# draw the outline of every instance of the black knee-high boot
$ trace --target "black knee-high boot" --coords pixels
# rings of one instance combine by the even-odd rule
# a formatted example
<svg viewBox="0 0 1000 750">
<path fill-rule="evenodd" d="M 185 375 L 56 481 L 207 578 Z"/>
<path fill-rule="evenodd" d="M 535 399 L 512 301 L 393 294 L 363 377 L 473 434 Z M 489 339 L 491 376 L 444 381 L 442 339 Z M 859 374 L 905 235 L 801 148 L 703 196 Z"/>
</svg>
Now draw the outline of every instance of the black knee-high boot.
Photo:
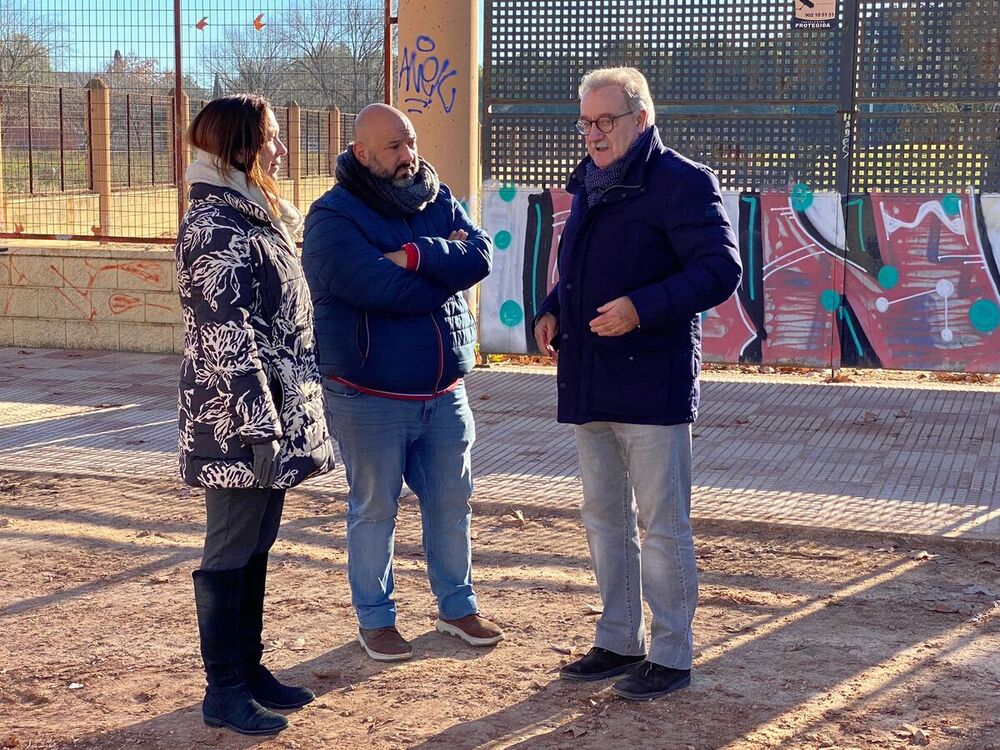
<svg viewBox="0 0 1000 750">
<path fill-rule="evenodd" d="M 262 641 L 263 613 L 268 553 L 251 556 L 245 571 L 242 611 L 242 636 L 244 644 L 245 670 L 247 683 L 255 700 L 261 705 L 269 708 L 288 709 L 301 707 L 313 701 L 316 697 L 313 691 L 306 688 L 282 685 L 261 662 L 263 647 Z"/>
<path fill-rule="evenodd" d="M 215 571 L 196 570 L 193 576 L 201 649 L 208 683 L 203 704 L 203 717 L 206 724 L 213 727 L 226 727 L 242 734 L 257 735 L 274 734 L 286 728 L 288 723 L 286 718 L 263 707 L 254 700 L 245 676 L 245 660 L 240 621 L 244 588 L 244 569 Z"/>
</svg>

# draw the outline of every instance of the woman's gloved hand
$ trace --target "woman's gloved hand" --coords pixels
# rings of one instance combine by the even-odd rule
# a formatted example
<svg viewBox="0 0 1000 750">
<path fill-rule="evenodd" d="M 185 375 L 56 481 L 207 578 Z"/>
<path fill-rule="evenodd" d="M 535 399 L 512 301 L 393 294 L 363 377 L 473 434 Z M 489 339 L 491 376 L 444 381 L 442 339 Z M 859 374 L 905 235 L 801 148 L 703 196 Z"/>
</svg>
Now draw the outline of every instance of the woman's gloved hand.
<svg viewBox="0 0 1000 750">
<path fill-rule="evenodd" d="M 280 448 L 278 441 L 274 440 L 269 442 L 253 444 L 252 449 L 254 458 L 253 463 L 253 474 L 258 484 L 262 487 L 270 487 L 274 481 L 277 467 L 277 458 Z"/>
</svg>

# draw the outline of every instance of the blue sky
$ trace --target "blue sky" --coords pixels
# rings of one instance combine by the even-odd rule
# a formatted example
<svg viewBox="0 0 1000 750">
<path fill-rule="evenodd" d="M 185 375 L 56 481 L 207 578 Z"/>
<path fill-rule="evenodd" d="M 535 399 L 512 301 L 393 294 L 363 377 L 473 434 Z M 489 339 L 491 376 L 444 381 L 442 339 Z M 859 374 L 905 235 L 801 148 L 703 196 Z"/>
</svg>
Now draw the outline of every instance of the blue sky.
<svg viewBox="0 0 1000 750">
<path fill-rule="evenodd" d="M 58 20 L 71 43 L 55 55 L 56 69 L 93 72 L 102 69 L 110 62 L 116 49 L 127 55 L 156 58 L 162 69 L 174 69 L 173 26 L 173 3 L 169 0 L 23 0 L 24 5 L 31 5 L 37 12 L 49 14 Z M 183 67 L 193 72 L 199 68 L 198 60 L 211 53 L 214 44 L 223 42 L 226 29 L 251 29 L 255 18 L 262 12 L 265 26 L 259 33 L 267 34 L 267 22 L 292 6 L 307 4 L 308 0 L 181 0 L 184 46 Z M 480 60 L 482 55 L 483 6 L 479 1 Z M 204 17 L 208 24 L 200 31 L 194 27 Z M 329 0 L 329 5 L 335 8 L 343 0 Z M 381 8 L 382 0 L 365 0 Z"/>
</svg>

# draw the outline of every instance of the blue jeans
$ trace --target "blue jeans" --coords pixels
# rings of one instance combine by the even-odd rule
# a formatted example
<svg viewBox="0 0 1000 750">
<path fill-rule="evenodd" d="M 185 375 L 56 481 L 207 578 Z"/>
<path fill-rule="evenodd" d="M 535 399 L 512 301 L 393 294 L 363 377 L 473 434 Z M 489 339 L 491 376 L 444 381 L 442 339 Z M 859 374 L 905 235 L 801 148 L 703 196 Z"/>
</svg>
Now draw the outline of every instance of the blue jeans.
<svg viewBox="0 0 1000 750">
<path fill-rule="evenodd" d="M 585 526 L 594 570 L 603 604 L 603 612 L 597 623 L 595 645 L 620 654 L 637 655 L 647 652 L 646 633 L 642 604 L 644 596 L 652 613 L 652 635 L 646 659 L 657 664 L 678 669 L 690 669 L 693 655 L 692 622 L 696 605 L 698 589 L 693 537 L 689 519 L 691 490 L 691 425 L 658 426 L 596 422 L 576 426 L 575 431 L 583 479 L 582 519 Z M 647 532 L 640 550 L 639 520 Z"/>
<path fill-rule="evenodd" d="M 392 599 L 394 584 L 392 560 L 398 501 L 404 479 L 419 499 L 423 531 L 423 549 L 432 591 L 437 599 L 440 618 L 453 620 L 478 611 L 471 576 L 470 499 L 472 492 L 471 449 L 476 433 L 464 386 L 429 401 L 403 401 L 368 395 L 330 380 L 323 381 L 328 425 L 340 448 L 349 487 L 347 522 L 348 574 L 353 603 L 361 628 L 370 629 L 395 625 L 396 607 Z"/>
</svg>

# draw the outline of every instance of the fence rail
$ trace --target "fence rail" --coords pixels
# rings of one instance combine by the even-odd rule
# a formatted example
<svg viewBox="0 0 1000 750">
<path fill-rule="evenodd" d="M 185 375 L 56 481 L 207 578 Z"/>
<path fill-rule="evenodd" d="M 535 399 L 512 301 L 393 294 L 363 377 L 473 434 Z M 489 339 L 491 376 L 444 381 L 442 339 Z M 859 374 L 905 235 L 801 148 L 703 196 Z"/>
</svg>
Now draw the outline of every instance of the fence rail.
<svg viewBox="0 0 1000 750">
<path fill-rule="evenodd" d="M 0 238 L 139 240 L 146 242 L 172 242 L 177 225 L 177 186 L 183 182 L 175 156 L 176 130 L 174 98 L 114 91 L 99 83 L 83 88 L 15 86 L 0 87 Z M 354 113 L 303 108 L 294 103 L 274 108 L 288 151 L 279 171 L 279 186 L 296 205 L 311 201 L 327 188 L 335 171 L 336 157 L 352 136 Z M 185 98 L 186 123 L 206 104 L 208 100 Z M 138 207 L 141 216 L 159 218 L 146 224 L 156 231 L 142 230 L 143 224 L 134 219 Z M 189 164 L 191 155 L 186 148 L 180 165 Z M 135 192 L 146 197 L 137 202 Z"/>
</svg>

